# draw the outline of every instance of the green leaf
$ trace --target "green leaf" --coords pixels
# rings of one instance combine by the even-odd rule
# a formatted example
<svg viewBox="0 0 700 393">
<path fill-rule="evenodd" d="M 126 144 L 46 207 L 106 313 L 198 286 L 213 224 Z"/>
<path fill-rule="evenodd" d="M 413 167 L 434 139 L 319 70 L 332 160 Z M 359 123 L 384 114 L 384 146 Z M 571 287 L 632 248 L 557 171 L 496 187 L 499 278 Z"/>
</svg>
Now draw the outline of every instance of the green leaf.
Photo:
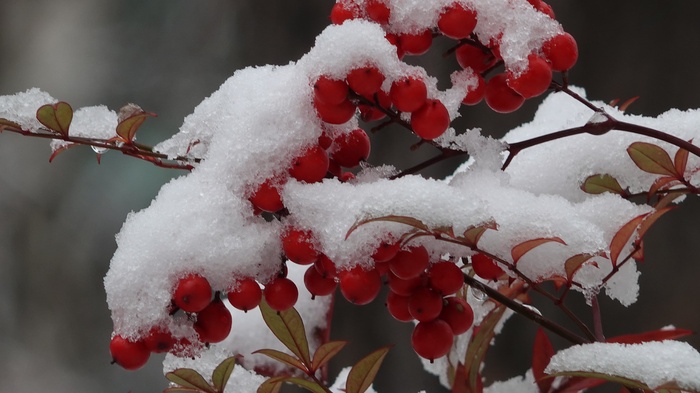
<svg viewBox="0 0 700 393">
<path fill-rule="evenodd" d="M 197 389 L 204 392 L 213 393 L 217 393 L 217 391 L 195 370 L 187 368 L 180 368 L 166 374 L 165 377 L 169 380 L 184 387 Z"/>
<path fill-rule="evenodd" d="M 610 258 L 613 266 L 617 266 L 617 261 L 622 251 L 643 221 L 649 213 L 645 213 L 634 218 L 622 226 L 613 237 L 610 244 Z"/>
<path fill-rule="evenodd" d="M 555 242 L 566 245 L 566 243 L 561 239 L 557 237 L 551 237 L 549 238 L 539 238 L 526 241 L 519 244 L 513 247 L 511 251 L 511 255 L 513 260 L 513 264 L 515 265 L 523 255 L 535 248 L 543 244 L 551 242 Z"/>
<path fill-rule="evenodd" d="M 149 117 L 156 117 L 156 114 L 144 111 L 138 106 L 131 103 L 120 109 L 119 122 L 116 128 L 116 133 L 124 140 L 130 144 L 133 140 L 135 135 L 142 123 Z"/>
<path fill-rule="evenodd" d="M 236 357 L 229 357 L 220 363 L 215 369 L 212 374 L 212 379 L 213 385 L 219 392 L 223 392 L 226 385 L 235 366 L 236 362 Z"/>
<path fill-rule="evenodd" d="M 349 343 L 346 341 L 330 341 L 325 343 L 318 348 L 314 354 L 312 364 L 312 370 L 314 372 L 323 366 L 341 350 Z"/>
<path fill-rule="evenodd" d="M 356 363 L 349 372 L 346 383 L 346 393 L 364 393 L 372 384 L 381 364 L 392 346 L 385 346 L 371 353 Z"/>
<path fill-rule="evenodd" d="M 293 356 L 283 352 L 271 349 L 263 349 L 252 352 L 254 354 L 262 354 L 291 366 L 305 372 L 307 371 L 307 369 L 300 360 Z"/>
<path fill-rule="evenodd" d="M 259 393 L 278 393 L 281 389 L 282 386 L 288 377 L 286 376 L 279 376 L 273 377 L 268 379 L 261 384 L 258 388 L 256 392 Z"/>
<path fill-rule="evenodd" d="M 469 392 L 478 392 L 477 388 L 480 378 L 479 372 L 487 351 L 495 334 L 495 328 L 507 309 L 505 305 L 499 305 L 490 312 L 482 321 L 478 328 L 474 328 L 475 333 L 468 345 L 465 357 L 464 367 L 468 375 Z"/>
<path fill-rule="evenodd" d="M 294 377 L 289 377 L 284 381 L 294 384 L 314 393 L 327 393 L 327 390 L 316 382 L 300 378 Z"/>
<path fill-rule="evenodd" d="M 606 174 L 595 174 L 597 175 L 592 175 L 586 178 L 580 188 L 585 192 L 591 194 L 600 194 L 608 192 L 620 195 L 625 195 L 625 192 L 622 188 L 617 180 L 613 176 Z"/>
<path fill-rule="evenodd" d="M 658 146 L 650 143 L 640 142 L 634 142 L 626 149 L 630 157 L 641 170 L 650 173 L 671 176 L 676 176 L 676 169 L 669 155 L 665 150 Z"/>
<path fill-rule="evenodd" d="M 37 110 L 36 117 L 39 122 L 51 130 L 59 133 L 67 137 L 69 129 L 73 116 L 73 111 L 71 107 L 68 103 L 62 101 L 55 104 L 47 104 L 42 106 Z"/>
<path fill-rule="evenodd" d="M 311 365 L 310 353 L 304 325 L 300 315 L 293 307 L 287 310 L 279 312 L 272 309 L 263 298 L 259 306 L 264 320 L 267 325 L 273 333 L 292 353 L 296 355 L 303 364 L 307 366 Z"/>
<path fill-rule="evenodd" d="M 417 219 L 411 217 L 405 216 L 390 215 L 380 217 L 365 219 L 361 220 L 357 222 L 350 228 L 346 234 L 345 238 L 347 239 L 350 235 L 353 232 L 359 227 L 368 223 L 373 222 L 383 221 L 392 222 L 396 222 L 408 225 L 425 231 L 429 231 L 429 227 L 421 221 Z"/>
</svg>

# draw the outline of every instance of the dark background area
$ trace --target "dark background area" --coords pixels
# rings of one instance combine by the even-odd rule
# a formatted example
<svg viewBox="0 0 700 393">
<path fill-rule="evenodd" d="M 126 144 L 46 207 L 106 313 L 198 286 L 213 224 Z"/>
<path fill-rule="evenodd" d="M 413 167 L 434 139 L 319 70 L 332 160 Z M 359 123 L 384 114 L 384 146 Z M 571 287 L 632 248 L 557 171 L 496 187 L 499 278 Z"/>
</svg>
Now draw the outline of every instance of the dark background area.
<svg viewBox="0 0 700 393">
<path fill-rule="evenodd" d="M 166 385 L 157 356 L 138 372 L 127 372 L 109 363 L 108 343 L 112 327 L 101 282 L 115 247 L 114 237 L 128 212 L 146 207 L 166 180 L 184 173 L 163 169 L 109 151 L 98 166 L 90 148 L 73 148 L 48 165 L 48 143 L 7 133 L 0 135 L 0 339 L 0 392 L 160 392 Z M 313 44 L 315 36 L 329 23 L 327 16 L 332 5 L 330 0 L 140 1 L 41 0 L 14 2 L 0 0 L 0 95 L 7 95 L 36 86 L 75 107 L 104 104 L 114 110 L 131 101 L 160 116 L 145 123 L 139 135 L 141 143 L 155 144 L 176 132 L 185 116 L 237 69 L 250 65 L 285 64 L 302 56 Z M 579 64 L 571 71 L 571 83 L 587 88 L 589 98 L 606 101 L 641 96 L 628 112 L 654 116 L 670 108 L 700 108 L 700 30 L 697 20 L 700 3 L 622 0 L 614 1 L 550 1 L 563 27 L 577 38 L 580 51 Z M 699 203 L 692 199 L 660 220 L 647 239 L 639 302 L 628 308 L 603 300 L 603 317 L 608 335 L 655 329 L 670 324 L 696 330 L 700 329 L 700 290 L 693 280 L 700 274 L 698 252 Z M 350 307 L 340 299 L 336 312 L 332 337 L 353 342 L 333 366 L 336 371 L 384 344 L 398 344 L 389 354 L 375 387 L 380 392 L 441 392 L 435 378 L 424 373 L 409 345 L 411 325 L 394 322 L 378 300 L 367 307 Z M 534 326 L 515 315 L 487 359 L 487 381 L 509 378 L 527 371 Z M 464 111 L 457 127 L 479 127 L 496 138 L 530 118 L 540 101 L 534 99 L 513 115 L 496 115 L 482 104 Z M 406 151 L 416 139 L 394 129 L 373 136 L 371 163 L 388 163 L 407 168 Z M 453 59 L 440 61 L 437 49 L 426 66 L 436 75 L 446 75 L 457 66 Z M 425 172 L 425 176 L 442 177 L 452 172 L 459 163 L 448 161 Z M 435 153 L 429 148 L 409 157 L 416 162 Z M 557 313 L 535 298 L 545 316 Z M 700 342 L 695 336 L 688 340 L 698 349 Z M 587 315 L 582 301 L 574 302 Z"/>
</svg>

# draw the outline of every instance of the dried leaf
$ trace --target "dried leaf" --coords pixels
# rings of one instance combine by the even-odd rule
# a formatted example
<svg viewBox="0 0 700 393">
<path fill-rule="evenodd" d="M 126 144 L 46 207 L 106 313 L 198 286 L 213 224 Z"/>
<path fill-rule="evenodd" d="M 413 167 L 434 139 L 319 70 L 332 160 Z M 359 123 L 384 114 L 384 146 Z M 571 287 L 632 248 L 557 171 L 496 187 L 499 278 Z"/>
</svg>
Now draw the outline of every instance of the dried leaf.
<svg viewBox="0 0 700 393">
<path fill-rule="evenodd" d="M 674 165 L 677 175 L 681 179 L 683 180 L 686 169 L 689 155 L 689 151 L 685 149 L 679 148 L 674 157 Z"/>
<path fill-rule="evenodd" d="M 218 392 L 195 370 L 187 368 L 180 368 L 166 374 L 165 376 L 168 380 L 186 388 L 190 388 L 197 389 L 203 392 L 214 393 Z"/>
<path fill-rule="evenodd" d="M 408 225 L 425 231 L 429 231 L 429 227 L 421 221 L 412 217 L 404 216 L 390 215 L 386 216 L 364 219 L 357 222 L 350 228 L 346 234 L 345 238 L 347 239 L 350 235 L 353 232 L 359 227 L 368 223 L 373 222 L 383 221 L 392 222 L 396 222 Z"/>
<path fill-rule="evenodd" d="M 223 392 L 226 385 L 235 366 L 236 362 L 236 357 L 229 357 L 221 362 L 215 369 L 212 374 L 212 379 L 213 385 L 219 392 Z"/>
<path fill-rule="evenodd" d="M 637 344 L 647 342 L 669 340 L 673 340 L 693 334 L 695 332 L 685 329 L 677 329 L 662 329 L 641 333 L 629 334 L 613 337 L 606 339 L 606 342 L 610 343 L 633 344 Z"/>
<path fill-rule="evenodd" d="M 301 362 L 306 365 L 310 365 L 311 363 L 309 348 L 303 321 L 297 311 L 293 308 L 284 311 L 278 312 L 272 309 L 263 298 L 259 306 L 264 320 L 267 325 L 273 333 L 292 353 L 296 355 Z"/>
<path fill-rule="evenodd" d="M 47 104 L 42 106 L 37 110 L 36 117 L 39 122 L 51 130 L 59 133 L 64 136 L 68 136 L 69 129 L 73 116 L 73 111 L 71 107 L 68 103 L 62 101 L 54 104 Z"/>
<path fill-rule="evenodd" d="M 532 367 L 533 375 L 541 393 L 548 393 L 554 379 L 546 378 L 545 370 L 555 352 L 551 342 L 542 328 L 539 328 L 536 333 L 533 346 Z"/>
<path fill-rule="evenodd" d="M 279 376 L 273 377 L 268 379 L 261 384 L 258 388 L 256 392 L 259 393 L 279 393 L 285 381 L 289 377 L 285 376 Z"/>
<path fill-rule="evenodd" d="M 148 117 L 156 117 L 157 115 L 153 113 L 143 111 L 138 105 L 132 104 L 128 104 L 120 109 L 119 118 L 119 122 L 116 128 L 116 133 L 125 141 L 129 143 L 133 141 L 135 135 L 139 128 Z"/>
<path fill-rule="evenodd" d="M 363 393 L 370 387 L 375 378 L 381 364 L 392 346 L 385 346 L 371 353 L 356 363 L 349 372 L 346 383 L 346 393 Z"/>
<path fill-rule="evenodd" d="M 580 253 L 582 254 L 577 254 L 567 259 L 565 263 L 565 270 L 567 275 L 567 279 L 570 283 L 573 279 L 574 274 L 583 266 L 584 262 L 585 263 L 595 256 L 600 255 L 598 254 Z"/>
<path fill-rule="evenodd" d="M 608 192 L 620 195 L 624 195 L 626 194 L 617 180 L 613 176 L 606 174 L 599 174 L 595 175 L 592 175 L 586 178 L 580 188 L 585 192 L 591 194 L 600 194 Z"/>
<path fill-rule="evenodd" d="M 613 237 L 610 244 L 610 259 L 613 266 L 616 266 L 618 258 L 625 246 L 626 246 L 637 229 L 648 214 L 647 212 L 634 218 L 622 226 Z"/>
<path fill-rule="evenodd" d="M 638 167 L 645 172 L 669 176 L 675 176 L 676 172 L 675 167 L 670 157 L 666 151 L 660 147 L 651 143 L 641 142 L 633 142 L 627 149 L 628 154 Z"/>
<path fill-rule="evenodd" d="M 316 351 L 313 356 L 312 365 L 312 370 L 314 372 L 323 366 L 341 350 L 347 345 L 348 341 L 329 341 L 320 346 Z"/>
<path fill-rule="evenodd" d="M 295 357 L 286 353 L 272 349 L 263 349 L 252 352 L 254 354 L 262 354 L 279 361 L 284 363 L 290 366 L 306 372 L 307 368 L 303 365 L 301 361 Z"/>
<path fill-rule="evenodd" d="M 561 239 L 557 237 L 551 237 L 549 238 L 539 238 L 526 241 L 519 244 L 513 247 L 511 251 L 511 255 L 513 260 L 513 264 L 515 265 L 523 255 L 535 248 L 543 244 L 551 242 L 555 242 L 566 245 L 566 243 Z"/>
</svg>

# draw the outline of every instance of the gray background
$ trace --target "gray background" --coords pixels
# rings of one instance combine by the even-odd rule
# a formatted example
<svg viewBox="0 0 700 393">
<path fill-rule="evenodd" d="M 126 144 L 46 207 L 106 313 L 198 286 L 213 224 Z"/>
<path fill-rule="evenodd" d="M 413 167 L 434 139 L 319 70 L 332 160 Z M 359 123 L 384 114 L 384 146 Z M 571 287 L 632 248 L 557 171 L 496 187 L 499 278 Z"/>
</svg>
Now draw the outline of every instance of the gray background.
<svg viewBox="0 0 700 393">
<path fill-rule="evenodd" d="M 114 238 L 128 212 L 146 207 L 162 184 L 178 173 L 109 152 L 98 166 L 89 148 L 70 149 L 49 165 L 48 143 L 7 133 L 0 135 L 0 371 L 0 392 L 155 392 L 165 388 L 159 359 L 152 359 L 144 369 L 130 373 L 109 364 L 108 341 L 112 327 L 101 282 L 115 247 Z M 77 107 L 104 104 L 114 109 L 131 101 L 160 116 L 147 122 L 138 136 L 142 142 L 154 144 L 176 132 L 184 117 L 237 69 L 248 65 L 283 64 L 299 58 L 313 43 L 314 38 L 327 24 L 331 0 L 142 1 L 36 0 L 16 2 L 0 0 L 0 94 L 11 94 L 36 86 Z M 551 1 L 559 20 L 578 40 L 581 58 L 571 74 L 572 83 L 586 87 L 591 98 L 606 100 L 642 96 L 629 112 L 655 116 L 671 106 L 682 109 L 699 107 L 700 28 L 696 19 L 700 6 L 696 1 Z M 695 329 L 700 328 L 700 290 L 692 278 L 698 277 L 698 203 L 693 199 L 663 218 L 648 238 L 640 301 L 628 309 L 610 302 L 603 302 L 605 326 L 609 335 L 653 329 L 669 324 Z M 392 321 L 379 300 L 369 307 L 348 307 L 341 299 L 336 312 L 332 337 L 353 341 L 333 369 L 350 364 L 379 346 L 395 343 L 375 385 L 380 392 L 439 392 L 434 378 L 421 372 L 419 363 L 408 345 L 411 326 Z M 487 380 L 500 379 L 522 374 L 527 368 L 534 328 L 517 316 L 509 324 L 488 359 Z M 531 117 L 538 100 L 533 100 L 514 115 L 494 115 L 483 104 L 464 111 L 463 127 L 479 126 L 496 137 Z M 408 167 L 406 148 L 416 140 L 392 130 L 373 136 L 371 162 Z M 426 64 L 433 73 L 443 75 L 456 67 L 455 60 Z M 448 162 L 425 173 L 438 178 L 453 170 L 458 162 Z M 435 153 L 426 149 L 409 159 L 416 161 Z M 700 348 L 697 336 L 688 340 Z"/>
</svg>

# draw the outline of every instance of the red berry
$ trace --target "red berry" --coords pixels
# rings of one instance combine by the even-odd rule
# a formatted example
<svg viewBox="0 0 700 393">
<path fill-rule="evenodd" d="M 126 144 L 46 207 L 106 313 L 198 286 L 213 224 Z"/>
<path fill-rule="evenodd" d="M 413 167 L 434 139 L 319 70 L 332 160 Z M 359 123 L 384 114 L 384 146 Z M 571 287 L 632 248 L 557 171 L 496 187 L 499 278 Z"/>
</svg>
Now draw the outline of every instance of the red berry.
<svg viewBox="0 0 700 393">
<path fill-rule="evenodd" d="M 420 108 L 427 101 L 427 88 L 423 80 L 415 77 L 406 77 L 392 83 L 389 96 L 397 110 L 404 112 L 412 112 Z"/>
<path fill-rule="evenodd" d="M 367 0 L 365 4 L 365 9 L 368 17 L 372 20 L 380 24 L 388 24 L 390 17 L 390 10 L 388 6 L 381 0 Z"/>
<path fill-rule="evenodd" d="M 315 266 L 310 266 L 304 274 L 304 283 L 308 291 L 314 296 L 326 296 L 332 294 L 336 288 L 337 284 L 333 278 L 325 277 L 319 273 Z"/>
<path fill-rule="evenodd" d="M 419 109 L 411 113 L 411 125 L 414 133 L 423 139 L 432 140 L 440 136 L 446 131 L 450 124 L 450 119 L 448 111 L 441 101 L 433 99 L 429 99 Z"/>
<path fill-rule="evenodd" d="M 430 287 L 439 293 L 444 296 L 454 294 L 462 288 L 464 284 L 464 280 L 462 270 L 454 263 L 447 261 L 441 261 L 433 264 L 428 268 L 428 278 Z"/>
<path fill-rule="evenodd" d="M 287 278 L 283 277 L 277 277 L 266 285 L 264 291 L 264 296 L 266 301 L 271 308 L 276 311 L 284 311 L 294 306 L 298 298 L 298 289 L 295 283 Z"/>
<path fill-rule="evenodd" d="M 443 305 L 443 298 L 439 293 L 427 287 L 422 287 L 415 290 L 410 296 L 408 302 L 409 311 L 412 317 L 421 322 L 434 320 L 440 315 Z"/>
<path fill-rule="evenodd" d="M 202 310 L 210 304 L 212 297 L 212 289 L 207 279 L 197 274 L 191 274 L 184 277 L 179 280 L 175 289 L 173 297 L 176 306 L 186 312 L 198 312 Z"/>
<path fill-rule="evenodd" d="M 390 267 L 388 262 L 377 262 L 375 261 L 374 267 L 377 271 L 382 277 L 385 276 L 390 273 Z"/>
<path fill-rule="evenodd" d="M 400 39 L 398 35 L 390 33 L 386 33 L 385 37 L 390 43 L 396 47 L 397 55 L 398 58 L 401 59 L 405 56 L 405 52 L 402 48 L 400 43 Z"/>
<path fill-rule="evenodd" d="M 146 364 L 150 355 L 150 351 L 146 346 L 143 341 L 131 341 L 126 339 L 119 335 L 115 335 L 111 340 L 109 348 L 113 361 L 125 369 L 130 370 L 135 370 Z"/>
<path fill-rule="evenodd" d="M 484 95 L 487 105 L 493 110 L 500 113 L 510 113 L 520 108 L 526 99 L 508 86 L 506 74 L 501 73 L 496 75 L 495 75 L 487 82 Z"/>
<path fill-rule="evenodd" d="M 448 323 L 454 335 L 459 335 L 464 333 L 469 330 L 473 323 L 474 317 L 473 311 L 471 307 L 464 299 L 455 297 L 447 297 L 445 301 L 443 308 L 439 316 L 440 319 Z"/>
<path fill-rule="evenodd" d="M 238 281 L 236 288 L 228 292 L 227 297 L 231 305 L 235 308 L 246 312 L 253 309 L 258 306 L 262 298 L 262 291 L 258 283 L 252 278 L 247 277 Z"/>
<path fill-rule="evenodd" d="M 282 244 L 283 250 L 288 259 L 294 262 L 303 265 L 313 264 L 319 257 L 319 253 L 314 245 L 312 232 L 291 228 L 282 235 Z"/>
<path fill-rule="evenodd" d="M 333 140 L 332 139 L 328 134 L 327 130 L 324 129 L 318 139 L 318 145 L 324 149 L 328 149 L 331 145 Z"/>
<path fill-rule="evenodd" d="M 477 15 L 475 11 L 459 3 L 454 3 L 443 11 L 438 20 L 438 27 L 442 34 L 453 39 L 461 39 L 469 37 L 473 31 L 477 23 Z"/>
<path fill-rule="evenodd" d="M 476 275 L 486 280 L 496 280 L 500 278 L 504 273 L 503 269 L 495 263 L 493 259 L 481 253 L 478 253 L 470 257 L 471 259 L 472 267 Z"/>
<path fill-rule="evenodd" d="M 409 300 L 409 296 L 403 296 L 399 295 L 392 291 L 390 291 L 387 297 L 386 305 L 389 312 L 392 317 L 399 321 L 404 322 L 410 322 L 415 318 L 410 314 L 408 305 Z"/>
<path fill-rule="evenodd" d="M 444 320 L 436 319 L 431 321 L 418 323 L 414 329 L 411 339 L 412 346 L 415 352 L 420 356 L 431 361 L 435 359 L 439 358 L 448 354 L 453 343 L 453 333 L 449 325 Z"/>
<path fill-rule="evenodd" d="M 468 105 L 475 105 L 482 101 L 485 93 L 486 83 L 482 76 L 479 74 L 475 74 L 477 78 L 477 86 L 468 91 L 465 97 L 462 101 L 463 104 Z"/>
<path fill-rule="evenodd" d="M 543 1 L 541 1 L 537 7 L 536 6 L 537 10 L 545 14 L 551 18 L 552 19 L 556 19 L 555 14 L 551 6 Z"/>
<path fill-rule="evenodd" d="M 343 167 L 350 168 L 356 167 L 360 162 L 365 160 L 369 157 L 370 149 L 370 142 L 369 137 L 365 131 L 359 128 L 357 128 L 349 132 L 340 134 L 335 138 L 330 155 L 331 159 Z"/>
<path fill-rule="evenodd" d="M 353 304 L 362 305 L 368 304 L 378 296 L 382 283 L 381 277 L 377 271 L 373 269 L 369 270 L 365 270 L 360 265 L 353 268 L 339 272 L 340 288 L 341 292 L 346 299 Z"/>
<path fill-rule="evenodd" d="M 382 108 L 386 110 L 390 108 L 392 103 L 389 95 L 382 90 L 378 90 L 374 95 L 365 97 L 368 100 L 375 104 L 373 105 L 361 104 L 358 106 L 360 110 L 362 120 L 366 122 L 375 121 L 386 117 L 385 112 L 379 108 Z"/>
<path fill-rule="evenodd" d="M 380 90 L 382 84 L 385 78 L 379 69 L 373 66 L 366 66 L 351 70 L 346 77 L 347 82 L 350 88 L 357 94 L 365 96 L 371 96 L 375 93 Z"/>
<path fill-rule="evenodd" d="M 345 81 L 332 79 L 322 74 L 316 81 L 313 86 L 314 90 L 314 98 L 319 101 L 329 105 L 340 105 L 347 97 L 349 89 Z"/>
<path fill-rule="evenodd" d="M 330 278 L 337 278 L 337 269 L 335 263 L 331 260 L 324 254 L 320 254 L 318 258 L 314 264 L 314 266 L 317 270 L 323 277 Z"/>
<path fill-rule="evenodd" d="M 429 255 L 427 250 L 422 246 L 414 246 L 403 250 L 399 250 L 394 258 L 389 261 L 391 272 L 399 278 L 406 280 L 420 276 L 429 264 Z"/>
<path fill-rule="evenodd" d="M 528 56 L 528 66 L 523 72 L 516 76 L 509 72 L 507 82 L 509 87 L 525 98 L 531 98 L 542 94 L 549 88 L 552 80 L 552 70 L 547 61 L 540 57 L 535 55 Z"/>
<path fill-rule="evenodd" d="M 423 274 L 409 279 L 402 279 L 398 277 L 390 271 L 388 275 L 388 285 L 390 290 L 402 296 L 409 296 L 416 290 L 421 287 L 425 286 L 427 283 L 427 275 Z"/>
<path fill-rule="evenodd" d="M 381 242 L 375 251 L 372 256 L 375 262 L 387 262 L 394 258 L 400 248 L 400 243 L 398 242 L 393 243 Z"/>
<path fill-rule="evenodd" d="M 332 23 L 337 25 L 341 24 L 347 20 L 355 19 L 357 16 L 353 10 L 349 8 L 349 5 L 343 2 L 339 1 L 333 7 L 330 14 L 330 18 Z"/>
<path fill-rule="evenodd" d="M 150 330 L 148 335 L 144 339 L 143 341 L 146 346 L 148 350 L 154 353 L 161 353 L 168 352 L 172 349 L 176 342 L 171 333 L 161 327 L 155 327 Z"/>
<path fill-rule="evenodd" d="M 545 59 L 550 63 L 553 70 L 560 71 L 565 71 L 571 68 L 576 63 L 578 56 L 578 51 L 577 44 L 573 36 L 565 32 L 551 38 L 543 44 L 542 51 Z"/>
<path fill-rule="evenodd" d="M 229 311 L 221 300 L 217 297 L 203 310 L 197 314 L 197 319 L 193 327 L 198 334 L 201 341 L 205 343 L 215 343 L 223 341 L 230 333 L 232 325 L 232 317 Z"/>
<path fill-rule="evenodd" d="M 314 99 L 313 103 L 320 119 L 325 122 L 331 124 L 342 124 L 347 122 L 355 115 L 356 107 L 350 100 L 346 99 L 337 105 L 333 105 L 327 104 L 316 99 Z"/>
<path fill-rule="evenodd" d="M 292 166 L 289 170 L 289 174 L 297 180 L 306 182 L 307 183 L 313 183 L 321 181 L 325 176 L 328 171 L 329 161 L 328 155 L 324 149 L 318 145 L 314 145 L 304 151 L 302 155 L 293 160 Z"/>
<path fill-rule="evenodd" d="M 399 41 L 398 41 L 402 51 L 407 54 L 414 55 L 421 55 L 427 52 L 432 44 L 432 31 L 428 29 L 415 34 L 403 34 L 399 36 Z"/>
<path fill-rule="evenodd" d="M 462 68 L 466 68 L 469 67 L 473 69 L 475 73 L 482 73 L 493 66 L 494 66 L 497 60 L 491 50 L 485 48 L 481 48 L 468 44 L 463 44 L 456 49 L 455 53 L 457 61 Z"/>
<path fill-rule="evenodd" d="M 269 212 L 275 212 L 281 210 L 284 206 L 278 189 L 279 185 L 271 179 L 269 179 L 259 185 L 257 189 L 249 198 L 250 202 L 258 209 Z"/>
</svg>

